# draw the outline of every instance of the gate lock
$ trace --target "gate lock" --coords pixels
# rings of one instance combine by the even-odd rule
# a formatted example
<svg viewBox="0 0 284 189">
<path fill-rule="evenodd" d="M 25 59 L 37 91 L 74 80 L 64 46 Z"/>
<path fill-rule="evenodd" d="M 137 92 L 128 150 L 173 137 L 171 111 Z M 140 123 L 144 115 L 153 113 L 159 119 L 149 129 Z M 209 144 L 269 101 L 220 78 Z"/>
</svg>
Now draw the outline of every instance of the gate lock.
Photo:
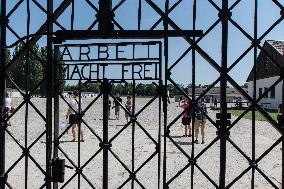
<svg viewBox="0 0 284 189">
<path fill-rule="evenodd" d="M 65 168 L 66 167 L 70 169 L 73 169 L 73 167 L 65 165 L 65 159 L 54 158 L 52 161 L 51 165 L 52 167 L 52 182 L 58 182 L 62 183 L 64 182 Z"/>
<path fill-rule="evenodd" d="M 52 182 L 58 182 L 62 183 L 64 182 L 65 168 L 65 159 L 54 158 L 52 161 Z"/>
<path fill-rule="evenodd" d="M 52 171 L 52 182 L 58 182 L 62 183 L 64 182 L 65 168 L 66 167 L 70 169 L 73 169 L 73 167 L 66 165 L 65 164 L 65 159 L 60 159 L 57 157 L 58 158 L 53 158 L 51 163 Z"/>
</svg>

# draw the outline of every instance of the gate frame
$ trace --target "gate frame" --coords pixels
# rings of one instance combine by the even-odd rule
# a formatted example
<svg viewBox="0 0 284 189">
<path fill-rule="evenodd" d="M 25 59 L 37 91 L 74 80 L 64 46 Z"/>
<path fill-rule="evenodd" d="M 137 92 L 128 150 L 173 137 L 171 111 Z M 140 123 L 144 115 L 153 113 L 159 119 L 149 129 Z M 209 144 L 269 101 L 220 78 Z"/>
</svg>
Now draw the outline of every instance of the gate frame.
<svg viewBox="0 0 284 189">
<path fill-rule="evenodd" d="M 228 138 L 230 129 L 235 125 L 230 123 L 230 116 L 227 112 L 226 100 L 225 96 L 227 83 L 229 82 L 246 98 L 253 104 L 246 112 L 252 109 L 252 149 L 253 153 L 249 163 L 252 170 L 252 180 L 251 187 L 254 188 L 254 171 L 262 172 L 257 168 L 257 164 L 260 159 L 255 159 L 255 111 L 260 111 L 277 130 L 283 135 L 284 129 L 284 116 L 278 116 L 278 124 L 270 118 L 270 117 L 262 108 L 257 105 L 258 100 L 256 97 L 256 88 L 255 84 L 253 97 L 246 94 L 240 87 L 227 73 L 235 66 L 228 67 L 227 62 L 228 27 L 228 23 L 231 22 L 231 10 L 241 1 L 236 1 L 230 8 L 228 5 L 228 0 L 222 0 L 222 8 L 219 8 L 213 1 L 209 1 L 219 12 L 219 18 L 222 24 L 222 48 L 221 67 L 199 47 L 194 36 L 199 36 L 192 33 L 190 35 L 181 32 L 186 30 L 181 30 L 168 16 L 170 12 L 169 4 L 169 0 L 165 0 L 165 13 L 150 0 L 145 0 L 162 18 L 165 30 L 161 30 L 158 36 L 164 40 L 165 72 L 165 83 L 162 95 L 163 100 L 165 119 L 167 116 L 167 105 L 165 101 L 168 81 L 172 82 L 170 76 L 170 72 L 172 67 L 168 67 L 168 38 L 172 36 L 183 36 L 192 47 L 192 57 L 195 57 L 195 51 L 199 52 L 220 74 L 220 79 L 213 83 L 208 90 L 212 87 L 219 81 L 221 82 L 221 108 L 221 113 L 217 115 L 217 121 L 215 126 L 218 128 L 218 135 L 221 139 L 220 152 L 220 167 L 219 188 L 225 188 L 226 149 L 226 142 L 228 141 L 233 144 Z M 22 57 L 28 49 L 36 43 L 44 31 L 47 31 L 48 63 L 46 78 L 48 79 L 52 78 L 52 58 L 53 30 L 52 25 L 61 14 L 72 2 L 72 0 L 65 0 L 53 14 L 53 0 L 47 0 L 47 22 L 40 28 L 36 34 L 14 59 L 6 66 L 6 48 L 0 48 L 1 56 L 0 58 L 1 62 L 0 67 L 2 71 L 0 73 L 0 107 L 1 111 L 0 116 L 0 147 L 1 151 L 0 160 L 0 187 L 2 187 L 7 175 L 5 175 L 5 121 L 3 118 L 3 107 L 5 92 L 5 83 L 7 71 Z M 101 26 L 100 37 L 105 38 L 113 37 L 120 38 L 132 38 L 126 35 L 132 34 L 140 37 L 147 36 L 157 37 L 157 34 L 150 32 L 148 33 L 141 30 L 137 30 L 124 33 L 119 32 L 113 33 L 113 24 L 110 18 L 113 18 L 112 11 L 110 10 L 111 0 L 100 1 L 100 5 L 101 13 L 98 19 Z M 48 84 L 48 89 L 46 111 L 47 120 L 46 123 L 46 179 L 45 183 L 47 188 L 51 188 L 50 162 L 51 158 L 52 134 L 52 123 L 51 119 L 52 107 L 50 102 L 52 102 L 52 92 L 53 88 L 51 84 Z M 264 50 L 259 45 L 260 42 L 266 35 L 257 38 L 257 0 L 255 0 L 254 36 L 252 37 L 237 27 L 252 43 L 252 47 L 254 50 L 254 66 L 256 62 L 257 52 L 258 49 Z M 1 29 L 1 47 L 6 47 L 6 28 L 8 21 L 6 13 L 6 0 L 1 0 L 1 15 L 0 19 Z M 164 141 L 165 143 L 164 150 L 166 153 L 166 138 L 169 137 L 170 125 L 166 124 L 168 120 L 164 119 L 164 130 L 165 134 Z M 168 187 L 166 176 L 166 155 L 164 152 L 164 163 L 163 180 L 164 188 Z M 276 0 L 272 0 L 279 8 L 282 20 L 284 16 L 284 7 Z M 193 59 L 193 93 L 195 88 L 195 59 Z M 196 0 L 194 0 L 194 14 L 193 18 L 194 24 L 194 31 L 195 33 L 196 11 Z M 235 182 L 241 178 L 243 173 L 226 186 L 231 187 Z M 196 165 L 193 149 L 190 165 Z M 264 152 L 263 156 L 268 154 L 273 148 L 273 146 Z M 281 78 L 283 81 L 284 75 L 284 69 L 282 66 L 281 71 Z M 282 148 L 284 148 L 284 137 L 279 139 L 282 143 Z M 174 28 L 174 33 L 168 29 L 169 25 Z M 201 98 L 203 93 L 201 97 L 190 99 L 194 102 Z M 284 159 L 282 157 L 282 170 L 284 170 Z M 256 67 L 254 70 L 254 83 L 255 83 Z M 68 33 L 63 33 L 63 37 L 67 37 Z M 284 104 L 284 91 L 283 93 L 282 104 Z M 71 38 L 80 37 L 80 35 L 75 36 L 71 36 Z M 193 182 L 193 173 L 190 178 Z M 60 32 L 54 34 L 60 36 Z M 282 156 L 284 157 L 284 152 L 282 150 Z M 192 166 L 192 173 L 194 170 L 194 166 Z M 189 37 L 192 34 L 193 40 Z M 235 22 L 233 25 L 238 26 Z M 271 28 L 275 27 L 274 23 Z M 244 54 L 239 57 L 243 58 Z M 238 152 L 242 152 L 240 148 Z M 262 176 L 266 176 L 263 172 Z M 284 178 L 282 174 L 282 181 Z M 270 180 L 265 177 L 266 180 Z"/>
</svg>

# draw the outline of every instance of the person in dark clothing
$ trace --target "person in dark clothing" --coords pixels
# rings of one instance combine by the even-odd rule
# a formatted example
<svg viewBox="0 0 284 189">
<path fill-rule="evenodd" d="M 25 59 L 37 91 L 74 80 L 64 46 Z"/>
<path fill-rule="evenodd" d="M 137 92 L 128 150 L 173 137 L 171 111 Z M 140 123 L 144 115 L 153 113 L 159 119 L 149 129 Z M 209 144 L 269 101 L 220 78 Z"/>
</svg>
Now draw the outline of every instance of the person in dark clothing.
<svg viewBox="0 0 284 189">
<path fill-rule="evenodd" d="M 114 106 L 113 108 L 115 108 L 115 114 L 117 121 L 120 117 L 120 105 L 122 102 L 122 100 L 118 94 L 116 97 L 116 99 L 117 101 L 114 100 L 113 102 Z"/>
<path fill-rule="evenodd" d="M 108 100 L 107 112 L 108 120 L 110 116 L 111 103 L 111 100 Z"/>
<path fill-rule="evenodd" d="M 191 125 L 190 127 L 191 120 L 191 116 L 190 107 L 191 109 L 190 105 L 191 106 L 189 101 L 188 100 L 184 100 L 180 107 L 184 109 L 184 110 L 188 110 L 183 114 L 182 121 L 183 126 L 184 124 L 185 130 L 185 134 L 182 136 L 187 137 L 187 136 L 189 137 L 193 136 L 191 134 Z"/>
<path fill-rule="evenodd" d="M 198 108 L 195 108 L 195 121 L 194 125 L 195 131 L 195 143 L 197 144 L 200 142 L 198 141 L 199 127 L 201 130 L 202 142 L 200 143 L 204 144 L 205 142 L 205 128 L 206 118 L 205 114 L 207 114 L 207 109 L 206 105 L 204 101 L 204 99 L 203 99 L 197 104 Z"/>
<path fill-rule="evenodd" d="M 129 114 L 127 113 L 130 113 L 132 110 L 132 104 L 131 97 L 129 96 L 127 96 L 127 100 L 125 106 L 125 107 L 128 112 L 126 112 L 125 110 L 125 116 L 127 123 L 129 120 Z"/>
<path fill-rule="evenodd" d="M 218 107 L 217 106 L 217 104 L 218 102 L 216 97 L 214 100 L 214 108 Z"/>
<path fill-rule="evenodd" d="M 278 109 L 278 115 L 283 115 L 283 111 L 284 109 L 283 104 L 279 104 Z"/>
</svg>

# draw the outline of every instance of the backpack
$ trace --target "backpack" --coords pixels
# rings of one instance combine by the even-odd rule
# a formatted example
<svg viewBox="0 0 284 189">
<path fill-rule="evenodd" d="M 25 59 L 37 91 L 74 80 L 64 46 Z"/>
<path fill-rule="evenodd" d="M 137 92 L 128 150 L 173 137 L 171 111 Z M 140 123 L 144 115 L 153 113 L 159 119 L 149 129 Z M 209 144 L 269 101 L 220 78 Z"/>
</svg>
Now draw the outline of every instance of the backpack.
<svg viewBox="0 0 284 189">
<path fill-rule="evenodd" d="M 195 113 L 196 119 L 201 120 L 205 119 L 205 115 L 203 114 L 207 113 L 207 108 L 205 103 L 198 103 L 198 109 L 197 107 Z"/>
</svg>

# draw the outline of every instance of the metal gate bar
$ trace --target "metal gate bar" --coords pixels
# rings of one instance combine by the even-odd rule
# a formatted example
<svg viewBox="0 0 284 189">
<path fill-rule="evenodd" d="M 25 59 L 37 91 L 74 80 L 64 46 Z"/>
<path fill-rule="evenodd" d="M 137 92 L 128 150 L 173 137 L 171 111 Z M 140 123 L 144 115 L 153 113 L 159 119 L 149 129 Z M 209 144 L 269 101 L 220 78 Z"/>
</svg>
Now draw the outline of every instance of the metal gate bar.
<svg viewBox="0 0 284 189">
<path fill-rule="evenodd" d="M 6 48 L 2 48 L 6 46 L 6 26 L 8 19 L 7 21 L 6 14 L 6 0 L 2 0 L 1 2 L 0 13 L 0 26 L 1 34 L 0 38 L 1 42 L 0 55 L 0 84 L 0 189 L 5 188 L 6 178 L 7 180 L 7 175 L 5 175 L 5 132 L 6 126 L 4 118 L 4 103 L 5 99 L 6 83 L 5 77 L 6 69 L 5 70 L 6 64 Z"/>
<path fill-rule="evenodd" d="M 48 21 L 47 30 L 47 55 L 46 76 L 47 85 L 46 98 L 46 119 L 47 117 L 46 124 L 46 173 L 45 177 L 46 176 L 45 180 L 47 189 L 51 189 L 51 168 L 52 146 L 52 128 L 53 124 L 52 122 L 53 108 L 52 103 L 54 92 L 53 86 L 54 70 L 53 65 L 54 67 L 53 60 L 53 38 L 52 40 L 53 26 L 52 17 L 51 17 L 53 13 L 53 0 L 47 0 L 47 23 Z"/>
<path fill-rule="evenodd" d="M 226 95 L 227 81 L 226 75 L 223 74 L 225 73 L 220 73 L 221 80 L 220 83 L 220 102 L 221 110 L 220 114 L 221 116 L 219 128 L 220 128 L 219 132 L 220 140 L 220 167 L 219 188 L 221 189 L 225 188 L 226 168 L 226 140 L 228 136 L 229 138 L 229 134 L 227 131 L 227 127 L 230 123 L 229 122 L 228 124 Z M 228 5 L 228 0 L 224 0 L 226 1 L 222 1 L 222 9 L 219 16 L 221 20 L 222 26 L 222 47 L 221 54 L 222 52 L 221 64 L 223 72 L 227 71 L 227 61 L 228 63 L 227 56 L 228 34 L 228 20 L 230 16 L 231 13 L 229 12 Z"/>
<path fill-rule="evenodd" d="M 255 120 L 256 116 L 256 110 L 253 106 L 252 113 L 252 158 L 251 156 L 252 162 L 255 162 L 256 155 L 255 154 L 255 128 L 256 124 Z M 257 47 L 254 47 L 254 65 L 253 70 L 254 74 L 253 83 L 253 99 L 255 102 L 256 98 L 256 70 L 257 52 Z M 257 11 L 257 3 L 259 3 L 255 0 L 254 5 L 254 40 L 257 40 L 257 34 L 258 36 L 257 29 L 258 16 Z M 251 189 L 254 189 L 255 181 L 255 168 L 253 165 L 252 170 Z"/>
<path fill-rule="evenodd" d="M 169 7 L 169 0 L 165 0 L 165 11 L 161 10 L 152 0 L 144 0 L 162 17 L 147 31 L 141 30 L 142 0 L 139 0 L 138 13 L 138 30 L 128 31 L 113 31 L 113 24 L 121 30 L 123 29 L 111 14 L 126 1 L 121 1 L 111 10 L 111 0 L 100 1 L 100 9 L 96 8 L 90 1 L 86 1 L 98 14 L 103 13 L 90 27 L 87 31 L 74 30 L 75 6 L 74 0 L 64 0 L 57 10 L 53 11 L 53 0 L 47 0 L 47 12 L 35 1 L 36 5 L 47 14 L 47 20 L 34 35 L 29 35 L 29 25 L 27 29 L 27 37 L 21 38 L 7 25 L 6 0 L 1 0 L 1 15 L 0 20 L 1 28 L 0 71 L 0 124 L 0 189 L 4 188 L 6 176 L 24 156 L 25 158 L 25 188 L 28 188 L 27 178 L 28 172 L 28 159 L 29 157 L 45 175 L 45 185 L 41 187 L 51 188 L 51 170 L 52 134 L 52 98 L 55 94 L 55 118 L 54 122 L 55 128 L 54 138 L 56 139 L 54 147 L 54 157 L 58 156 L 58 149 L 70 160 L 59 146 L 59 140 L 63 134 L 58 136 L 58 99 L 58 94 L 52 91 L 61 84 L 55 82 L 54 88 L 52 82 L 48 82 L 46 108 L 46 119 L 30 101 L 30 97 L 35 89 L 28 93 L 29 83 L 26 77 L 26 92 L 24 93 L 9 76 L 6 76 L 7 70 L 10 69 L 26 55 L 26 63 L 29 60 L 29 56 L 34 54 L 32 47 L 43 35 L 47 35 L 47 60 L 46 77 L 47 81 L 52 81 L 54 77 L 52 60 L 52 38 L 53 34 L 58 37 L 59 41 L 64 39 L 81 39 L 88 38 L 95 34 L 99 37 L 136 38 L 134 37 L 145 38 L 150 37 L 164 39 L 165 70 L 164 85 L 160 90 L 163 81 L 159 81 L 159 105 L 161 109 L 161 97 L 163 101 L 164 123 L 163 188 L 168 188 L 170 183 L 174 181 L 183 171 L 191 166 L 191 188 L 194 188 L 194 178 L 195 166 L 217 189 L 229 188 L 245 174 L 252 169 L 251 188 L 254 188 L 256 171 L 275 188 L 279 187 L 256 165 L 281 142 L 284 149 L 284 136 L 280 137 L 273 145 L 257 158 L 255 153 L 256 111 L 258 111 L 270 122 L 273 127 L 283 135 L 284 129 L 284 116 L 278 116 L 278 123 L 271 118 L 257 103 L 275 86 L 284 80 L 284 69 L 259 44 L 284 18 L 284 7 L 276 0 L 271 0 L 280 10 L 281 17 L 258 38 L 257 24 L 258 20 L 258 1 L 254 0 L 254 33 L 252 37 L 231 18 L 231 11 L 242 1 L 236 1 L 229 8 L 227 0 L 223 0 L 221 9 L 213 0 L 207 0 L 219 13 L 219 19 L 197 40 L 187 34 L 202 34 L 196 28 L 196 0 L 193 1 L 193 32 L 180 29 L 169 15 L 182 0 Z M 217 114 L 217 119 L 216 123 L 208 117 L 209 121 L 215 126 L 218 131 L 216 138 L 203 150 L 199 154 L 195 154 L 193 143 L 190 156 L 170 137 L 170 127 L 181 117 L 182 113 L 170 123 L 167 123 L 167 92 L 168 82 L 179 88 L 171 76 L 171 71 L 189 51 L 192 51 L 192 98 L 183 92 L 184 96 L 194 104 L 220 81 L 221 113 Z M 20 144 L 6 128 L 6 123 L 3 117 L 3 105 L 6 87 L 5 79 L 10 80 L 24 97 L 24 101 L 16 110 L 16 111 L 26 104 L 25 127 L 25 145 Z M 281 70 L 281 77 L 260 97 L 256 98 L 256 62 L 258 48 Z M 234 80 L 228 73 L 245 57 L 248 52 L 254 48 L 254 66 L 253 70 L 254 76 L 253 81 L 254 85 L 253 98 L 249 96 Z M 252 111 L 252 154 L 249 158 L 229 137 L 230 131 L 248 111 Z M 195 77 L 196 51 L 214 68 L 220 73 L 220 77 L 214 82 L 199 97 L 195 98 Z M 218 186 L 200 167 L 196 161 L 220 138 L 220 169 Z M 229 22 L 253 43 L 232 65 L 228 67 L 228 26 Z M 230 183 L 226 187 L 226 146 L 227 140 L 249 162 L 248 167 Z M 212 30 L 220 21 L 222 26 L 222 43 L 221 66 L 216 63 L 197 43 Z M 228 82 L 240 92 L 251 104 L 234 122 L 230 123 L 230 116 L 227 112 L 226 89 Z M 187 166 L 177 173 L 173 178 L 167 179 L 166 143 L 168 138 L 189 160 Z M 46 131 L 39 136 L 30 146 L 26 145 L 28 132 L 27 127 L 28 105 L 29 103 L 46 122 Z M 173 36 L 182 37 L 191 45 L 175 63 L 169 67 L 168 39 Z M 5 132 L 23 149 L 23 155 L 5 172 Z M 30 148 L 46 133 L 46 173 L 29 154 Z M 6 29 L 10 30 L 18 39 L 17 43 L 22 42 L 25 46 L 6 67 Z M 136 119 L 137 115 L 133 108 L 131 116 L 132 121 L 126 127 L 132 124 L 132 168 L 128 171 L 131 177 L 126 183 L 131 180 L 131 187 L 134 188 L 134 180 L 142 187 L 144 186 L 134 177 L 139 170 L 134 170 L 134 158 L 135 126 L 143 128 Z M 60 31 L 53 33 L 53 23 L 65 30 L 56 20 L 71 3 L 72 8 L 71 19 L 71 31 Z M 71 162 L 80 172 L 88 163 L 80 167 L 80 142 L 78 152 L 78 166 Z M 160 163 L 160 132 L 159 130 L 157 147 L 158 161 Z M 8 14 L 8 18 L 19 7 L 22 2 L 18 2 Z M 104 160 L 108 157 L 108 150 L 115 156 L 111 149 L 103 148 Z M 163 20 L 164 30 L 152 30 Z M 106 133 L 101 144 L 110 143 L 115 137 L 109 140 Z M 90 31 L 98 21 L 101 31 Z M 78 186 L 80 189 L 80 176 L 86 177 L 78 171 L 74 176 L 78 176 Z M 107 188 L 107 167 L 104 175 L 104 188 Z M 29 0 L 27 0 L 28 23 L 30 18 L 29 7 Z M 282 152 L 282 171 L 284 168 L 284 152 Z M 284 86 L 282 86 L 282 100 L 284 104 Z M 86 124 L 93 134 L 100 140 L 96 133 Z M 135 96 L 135 81 L 133 81 L 133 96 Z M 26 76 L 29 72 L 29 65 L 26 64 Z M 192 127 L 193 135 L 192 142 L 194 142 L 194 128 Z M 12 114 L 6 121 L 10 119 L 15 114 Z M 174 30 L 168 30 L 170 25 Z M 108 92 L 108 98 L 113 95 Z M 160 170 L 160 166 L 158 162 L 158 170 Z M 57 183 L 53 183 L 56 189 Z M 102 30 L 107 32 L 102 34 Z M 103 164 L 107 166 L 107 161 Z M 7 184 L 8 188 L 13 188 Z M 148 162 L 146 161 L 142 167 Z"/>
<path fill-rule="evenodd" d="M 110 85 L 108 81 L 109 80 L 104 79 L 102 84 L 103 102 L 103 141 L 102 145 L 103 151 L 103 188 L 108 188 L 108 149 L 110 146 L 109 147 L 108 130 L 108 109 L 109 97 Z"/>
<path fill-rule="evenodd" d="M 196 99 L 195 89 L 196 81 L 196 75 L 195 77 L 196 69 L 196 52 L 194 46 L 192 49 L 192 101 L 195 101 Z M 193 13 L 192 17 L 193 21 L 193 30 L 197 29 L 196 28 L 196 23 L 197 5 L 196 0 L 194 0 L 193 5 Z M 191 158 L 193 161 L 195 154 L 195 146 L 194 139 L 195 137 L 194 126 L 192 126 L 192 132 L 191 130 L 192 136 L 192 141 L 191 139 L 192 147 L 191 154 Z M 192 163 L 191 166 L 191 188 L 195 187 L 194 186 L 194 168 L 195 168 Z M 195 36 L 192 39 L 194 44 L 195 42 L 196 44 L 196 38 Z M 193 124 L 195 121 L 195 115 L 194 114 L 192 118 Z M 193 162 L 194 164 L 194 161 Z"/>
<path fill-rule="evenodd" d="M 53 159 L 57 158 L 59 154 L 58 153 L 59 139 L 58 141 L 59 131 L 59 96 L 60 82 L 56 79 L 54 79 L 54 106 L 53 104 L 54 112 L 54 120 L 53 131 L 54 133 L 53 138 L 54 142 L 53 151 Z M 58 46 L 55 46 L 54 49 L 54 58 L 53 63 L 55 64 L 54 69 L 54 75 L 56 78 L 59 77 L 59 73 L 57 69 L 56 70 L 57 64 L 57 60 L 60 54 Z M 58 182 L 53 182 L 53 189 L 58 189 Z"/>
<path fill-rule="evenodd" d="M 164 120 L 163 118 L 164 128 L 164 134 L 163 141 L 164 145 L 163 164 L 163 187 L 164 189 L 168 189 L 169 188 L 167 184 L 167 160 L 166 162 L 167 157 L 166 153 L 167 149 L 167 138 L 169 135 L 169 129 L 167 126 L 167 101 L 166 97 L 168 82 L 168 73 L 169 75 L 168 71 L 169 55 L 168 48 L 169 44 L 168 39 L 169 41 L 168 34 L 168 23 L 166 19 L 163 19 L 164 34 L 164 38 L 163 42 L 164 46 L 164 57 L 165 71 L 164 69 L 165 77 L 164 82 L 165 84 L 164 89 L 162 92 L 163 106 Z M 169 0 L 166 0 L 165 3 L 165 13 L 167 17 L 169 13 L 168 8 L 169 4 Z"/>
</svg>

